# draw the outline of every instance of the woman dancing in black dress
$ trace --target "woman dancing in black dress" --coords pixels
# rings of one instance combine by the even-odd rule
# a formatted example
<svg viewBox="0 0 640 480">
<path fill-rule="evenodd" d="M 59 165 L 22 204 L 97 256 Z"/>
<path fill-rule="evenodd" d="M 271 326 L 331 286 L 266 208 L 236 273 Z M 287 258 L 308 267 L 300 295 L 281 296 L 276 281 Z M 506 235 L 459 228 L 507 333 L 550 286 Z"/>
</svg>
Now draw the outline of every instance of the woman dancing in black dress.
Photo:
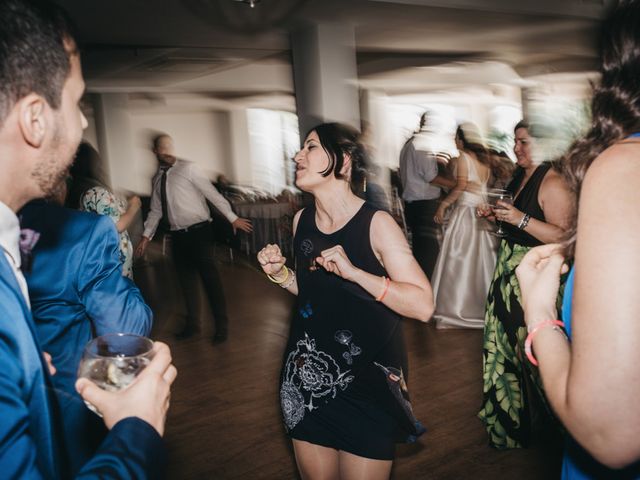
<svg viewBox="0 0 640 480">
<path fill-rule="evenodd" d="M 287 268 L 278 245 L 268 245 L 258 253 L 258 260 L 271 280 L 299 297 L 286 350 L 281 378 L 280 397 L 286 429 L 293 442 L 297 464 L 303 478 L 380 479 L 389 478 L 396 442 L 414 441 L 425 430 L 413 415 L 406 387 L 407 369 L 401 316 L 427 321 L 433 313 L 433 298 L 429 282 L 416 262 L 401 230 L 389 214 L 371 207 L 353 193 L 351 186 L 361 179 L 364 153 L 354 129 L 335 123 L 316 126 L 307 136 L 303 148 L 295 157 L 297 186 L 315 197 L 314 205 L 297 212 L 293 221 L 295 270 Z"/>
</svg>

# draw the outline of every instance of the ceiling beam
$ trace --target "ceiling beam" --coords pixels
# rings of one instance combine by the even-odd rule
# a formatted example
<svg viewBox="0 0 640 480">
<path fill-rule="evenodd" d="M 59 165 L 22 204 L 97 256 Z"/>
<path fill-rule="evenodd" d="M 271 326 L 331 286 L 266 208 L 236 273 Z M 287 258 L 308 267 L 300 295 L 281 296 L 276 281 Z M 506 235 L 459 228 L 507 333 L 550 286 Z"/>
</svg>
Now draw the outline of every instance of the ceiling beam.
<svg viewBox="0 0 640 480">
<path fill-rule="evenodd" d="M 565 16 L 596 19 L 602 18 L 607 7 L 612 4 L 613 0 L 367 0 L 372 2 L 404 4 L 426 7 L 433 7 L 502 13 L 536 15 L 547 16 Z"/>
</svg>

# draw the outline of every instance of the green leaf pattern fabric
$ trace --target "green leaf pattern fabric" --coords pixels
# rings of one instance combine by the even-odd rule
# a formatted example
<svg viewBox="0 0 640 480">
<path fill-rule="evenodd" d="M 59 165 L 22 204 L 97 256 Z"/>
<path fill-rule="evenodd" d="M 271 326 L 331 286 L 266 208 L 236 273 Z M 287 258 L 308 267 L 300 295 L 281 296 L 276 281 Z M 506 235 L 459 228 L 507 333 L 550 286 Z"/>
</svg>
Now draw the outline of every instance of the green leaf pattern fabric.
<svg viewBox="0 0 640 480">
<path fill-rule="evenodd" d="M 552 416 L 544 398 L 543 390 L 537 369 L 527 361 L 524 352 L 524 344 L 527 334 L 521 303 L 521 293 L 515 270 L 524 256 L 530 248 L 502 240 L 499 250 L 496 267 L 486 303 L 484 336 L 483 337 L 483 404 L 478 416 L 484 423 L 489 437 L 489 444 L 499 449 L 527 447 L 531 432 L 531 421 L 528 402 L 532 395 L 536 395 L 540 400 L 548 417 Z M 561 304 L 562 288 L 558 300 L 558 308 Z"/>
</svg>

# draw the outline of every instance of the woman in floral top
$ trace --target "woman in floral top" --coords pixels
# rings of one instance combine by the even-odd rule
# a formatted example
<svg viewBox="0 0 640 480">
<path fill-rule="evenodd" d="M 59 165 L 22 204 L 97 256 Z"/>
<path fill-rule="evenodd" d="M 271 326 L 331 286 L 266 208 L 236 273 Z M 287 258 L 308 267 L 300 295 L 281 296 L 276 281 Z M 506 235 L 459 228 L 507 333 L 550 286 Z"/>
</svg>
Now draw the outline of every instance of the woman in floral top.
<svg viewBox="0 0 640 480">
<path fill-rule="evenodd" d="M 131 223 L 141 206 L 141 202 L 138 196 L 129 197 L 128 201 L 118 197 L 110 190 L 103 179 L 104 175 L 101 169 L 101 161 L 98 153 L 90 144 L 83 142 L 79 147 L 75 162 L 72 168 L 73 183 L 67 199 L 67 206 L 81 210 L 109 216 L 114 222 L 120 237 L 120 259 L 123 266 L 123 276 L 133 279 L 132 265 L 133 261 L 133 248 L 127 229 Z"/>
<path fill-rule="evenodd" d="M 92 212 L 102 215 L 107 215 L 113 219 L 119 234 L 120 240 L 120 257 L 123 267 L 123 275 L 129 278 L 133 279 L 132 265 L 133 261 L 133 249 L 129 234 L 126 229 L 133 219 L 135 215 L 140 208 L 141 202 L 138 196 L 131 197 L 128 202 L 118 197 L 106 188 L 100 186 L 96 186 L 86 191 L 83 195 L 80 202 L 80 209 L 85 211 Z"/>
</svg>

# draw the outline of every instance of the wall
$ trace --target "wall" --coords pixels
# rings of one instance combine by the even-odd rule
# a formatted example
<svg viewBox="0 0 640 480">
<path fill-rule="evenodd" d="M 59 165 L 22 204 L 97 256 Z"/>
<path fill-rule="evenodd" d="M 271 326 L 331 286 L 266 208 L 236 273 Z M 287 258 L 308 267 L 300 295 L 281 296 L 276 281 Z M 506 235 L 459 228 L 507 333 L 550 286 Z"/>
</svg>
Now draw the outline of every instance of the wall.
<svg viewBox="0 0 640 480">
<path fill-rule="evenodd" d="M 229 115 L 225 112 L 199 112 L 185 113 L 151 112 L 130 112 L 134 150 L 131 161 L 135 169 L 135 177 L 142 180 L 137 182 L 140 193 L 150 194 L 150 179 L 157 169 L 157 162 L 150 149 L 150 140 L 156 133 L 167 133 L 173 137 L 177 156 L 197 163 L 206 175 L 213 180 L 219 174 L 223 174 L 233 180 L 234 176 L 231 166 Z"/>
<path fill-rule="evenodd" d="M 151 139 L 160 132 L 173 136 L 178 156 L 197 163 L 208 177 L 214 180 L 218 174 L 223 174 L 233 181 L 236 177 L 232 159 L 230 113 L 206 106 L 187 105 L 177 108 L 173 105 L 167 105 L 165 100 L 146 103 L 138 98 L 123 94 L 96 94 L 88 96 L 92 107 L 85 110 L 89 125 L 84 134 L 85 139 L 98 148 L 108 166 L 112 187 L 118 191 L 132 192 L 149 196 L 151 189 L 150 181 L 157 169 L 157 162 L 151 150 Z"/>
</svg>

